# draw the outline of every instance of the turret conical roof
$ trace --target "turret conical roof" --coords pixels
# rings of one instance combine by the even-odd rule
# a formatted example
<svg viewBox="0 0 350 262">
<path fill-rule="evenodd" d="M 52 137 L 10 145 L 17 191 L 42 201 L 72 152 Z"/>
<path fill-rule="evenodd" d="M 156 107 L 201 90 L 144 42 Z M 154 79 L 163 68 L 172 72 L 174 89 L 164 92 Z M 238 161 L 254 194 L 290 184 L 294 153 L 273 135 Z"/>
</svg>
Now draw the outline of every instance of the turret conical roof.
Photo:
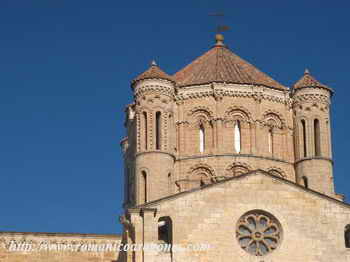
<svg viewBox="0 0 350 262">
<path fill-rule="evenodd" d="M 146 71 L 142 73 L 133 80 L 133 84 L 139 81 L 149 79 L 163 79 L 171 81 L 174 81 L 174 78 L 163 71 L 160 68 L 155 62 L 156 61 L 152 61 L 151 66 Z"/>
<path fill-rule="evenodd" d="M 294 89 L 304 88 L 311 87 L 331 89 L 329 87 L 321 83 L 313 77 L 310 73 L 308 69 L 306 69 L 303 76 L 293 85 Z"/>
</svg>

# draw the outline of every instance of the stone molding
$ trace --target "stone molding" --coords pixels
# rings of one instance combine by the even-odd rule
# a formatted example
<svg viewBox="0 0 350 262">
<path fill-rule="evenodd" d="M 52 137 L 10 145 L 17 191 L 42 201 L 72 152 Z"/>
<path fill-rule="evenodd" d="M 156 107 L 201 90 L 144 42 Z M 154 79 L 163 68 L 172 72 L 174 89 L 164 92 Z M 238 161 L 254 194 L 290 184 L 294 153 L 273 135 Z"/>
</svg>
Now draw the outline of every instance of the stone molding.
<svg viewBox="0 0 350 262">
<path fill-rule="evenodd" d="M 293 108 L 301 103 L 310 102 L 317 102 L 322 103 L 328 106 L 331 104 L 330 97 L 326 95 L 322 94 L 298 94 L 300 95 L 296 95 L 293 100 Z"/>
<path fill-rule="evenodd" d="M 334 165 L 334 161 L 330 158 L 318 156 L 315 156 L 311 157 L 307 157 L 300 159 L 296 160 L 295 163 L 296 164 L 297 164 L 304 161 L 309 160 L 325 160 L 331 162 L 332 165 Z"/>
<path fill-rule="evenodd" d="M 175 92 L 174 88 L 170 86 L 166 86 L 153 84 L 146 84 L 135 88 L 134 95 L 135 99 L 139 99 L 143 97 L 144 95 L 155 94 L 161 94 L 167 96 L 172 99 L 174 98 Z"/>
<path fill-rule="evenodd" d="M 252 98 L 260 103 L 263 99 L 266 100 L 284 104 L 290 104 L 290 96 L 288 91 L 276 90 L 260 86 L 250 85 L 225 85 L 225 84 L 218 86 L 214 84 L 209 85 L 205 85 L 190 87 L 184 87 L 178 90 L 177 94 L 175 96 L 175 101 L 180 101 L 199 98 L 208 97 L 213 97 L 217 100 L 223 97 L 241 97 Z"/>
<path fill-rule="evenodd" d="M 269 157 L 261 156 L 250 154 L 235 154 L 231 153 L 233 154 L 214 154 L 200 155 L 196 155 L 181 157 L 179 157 L 175 160 L 177 161 L 181 161 L 197 159 L 202 159 L 216 157 L 224 157 L 245 158 L 243 157 L 252 158 L 256 158 L 260 159 L 269 160 L 275 161 L 287 164 L 293 165 L 295 164 L 294 162 L 290 162 L 280 159 Z"/>
</svg>

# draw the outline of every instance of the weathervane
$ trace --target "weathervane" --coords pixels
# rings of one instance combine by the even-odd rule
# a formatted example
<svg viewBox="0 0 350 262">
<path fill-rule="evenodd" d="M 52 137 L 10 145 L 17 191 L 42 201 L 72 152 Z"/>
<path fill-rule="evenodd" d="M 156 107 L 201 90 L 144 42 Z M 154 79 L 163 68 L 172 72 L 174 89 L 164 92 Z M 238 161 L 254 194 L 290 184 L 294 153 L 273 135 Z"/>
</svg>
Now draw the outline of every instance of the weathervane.
<svg viewBox="0 0 350 262">
<path fill-rule="evenodd" d="M 219 12 L 217 13 L 210 13 L 209 16 L 212 16 L 217 18 L 217 24 L 215 32 L 219 34 L 226 31 L 230 30 L 230 27 L 226 25 L 225 26 L 222 22 L 222 18 L 225 16 L 224 13 Z"/>
<path fill-rule="evenodd" d="M 224 41 L 224 38 L 222 34 L 220 33 L 230 30 L 230 27 L 226 25 L 223 24 L 222 21 L 221 21 L 224 16 L 224 13 L 217 12 L 219 13 L 212 13 L 208 15 L 211 16 L 218 18 L 217 19 L 217 23 L 216 30 L 215 30 L 217 34 L 216 35 L 216 46 L 224 46 L 223 39 Z"/>
</svg>

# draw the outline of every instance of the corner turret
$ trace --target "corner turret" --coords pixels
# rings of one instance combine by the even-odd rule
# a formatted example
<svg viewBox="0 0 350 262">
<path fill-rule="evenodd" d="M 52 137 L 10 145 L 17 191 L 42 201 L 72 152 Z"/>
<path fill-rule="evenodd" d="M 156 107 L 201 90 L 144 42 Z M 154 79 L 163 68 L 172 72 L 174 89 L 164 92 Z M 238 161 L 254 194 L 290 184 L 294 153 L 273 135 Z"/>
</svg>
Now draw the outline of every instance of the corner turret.
<svg viewBox="0 0 350 262">
<path fill-rule="evenodd" d="M 330 106 L 333 93 L 332 89 L 316 80 L 306 68 L 302 78 L 294 84 L 292 92 L 293 102 L 295 143 L 295 165 L 296 169 L 297 183 L 310 188 L 314 190 L 333 197 L 337 197 L 334 192 L 333 173 L 332 150 L 330 120 Z"/>
<path fill-rule="evenodd" d="M 125 173 L 126 187 L 126 198 L 125 202 L 126 206 L 131 206 L 140 204 L 161 198 L 171 194 L 171 188 L 173 176 L 175 141 L 173 134 L 175 134 L 174 113 L 175 82 L 173 78 L 160 69 L 158 65 L 153 61 L 149 69 L 134 79 L 131 85 L 134 96 L 134 101 L 132 105 L 128 106 L 127 113 L 127 122 L 132 122 L 127 125 L 128 133 L 128 143 L 124 139 L 123 144 L 128 144 L 128 155 L 124 152 L 126 175 Z"/>
</svg>

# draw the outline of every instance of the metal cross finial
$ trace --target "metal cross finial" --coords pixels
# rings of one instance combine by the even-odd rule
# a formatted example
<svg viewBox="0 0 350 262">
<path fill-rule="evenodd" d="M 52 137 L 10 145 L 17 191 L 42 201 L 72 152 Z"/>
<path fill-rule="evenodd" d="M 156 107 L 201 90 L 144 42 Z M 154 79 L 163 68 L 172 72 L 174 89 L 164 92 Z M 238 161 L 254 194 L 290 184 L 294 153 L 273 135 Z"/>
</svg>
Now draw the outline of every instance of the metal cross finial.
<svg viewBox="0 0 350 262">
<path fill-rule="evenodd" d="M 230 27 L 226 25 L 223 25 L 222 20 L 223 16 L 224 18 L 224 13 L 220 12 L 216 12 L 218 13 L 210 13 L 209 16 L 212 16 L 217 18 L 217 20 L 216 33 L 220 33 L 230 30 Z"/>
<path fill-rule="evenodd" d="M 224 13 L 219 12 L 217 13 L 212 13 L 208 15 L 213 16 L 217 18 L 217 23 L 216 30 L 215 30 L 217 34 L 216 34 L 215 38 L 216 42 L 215 46 L 224 46 L 223 39 L 224 41 L 224 36 L 220 33 L 230 30 L 230 27 L 226 25 L 223 24 L 221 20 L 222 20 L 222 17 L 224 17 Z"/>
</svg>

